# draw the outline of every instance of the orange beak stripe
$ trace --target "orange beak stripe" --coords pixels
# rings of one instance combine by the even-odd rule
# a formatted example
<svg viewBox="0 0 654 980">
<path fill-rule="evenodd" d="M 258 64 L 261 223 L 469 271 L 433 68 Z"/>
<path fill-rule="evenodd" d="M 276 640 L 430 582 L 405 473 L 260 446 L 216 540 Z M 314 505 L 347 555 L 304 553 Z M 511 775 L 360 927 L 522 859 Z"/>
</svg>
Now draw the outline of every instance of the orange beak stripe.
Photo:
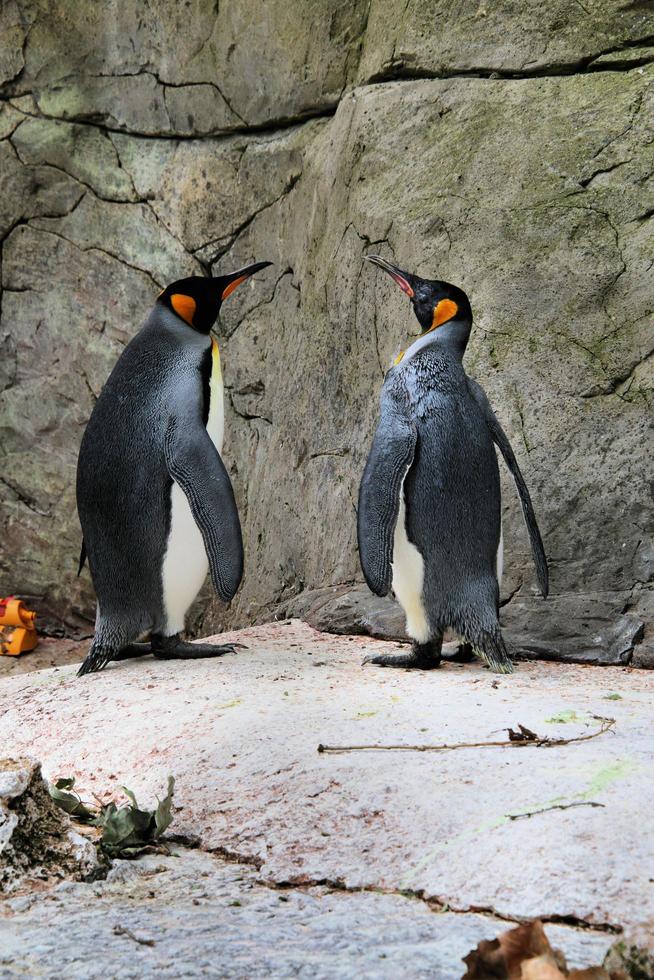
<svg viewBox="0 0 654 980">
<path fill-rule="evenodd" d="M 432 324 L 430 330 L 434 329 L 453 318 L 456 314 L 458 310 L 457 304 L 453 301 L 448 299 L 444 299 L 439 302 L 434 310 Z"/>
<path fill-rule="evenodd" d="M 233 291 L 249 277 L 248 275 L 244 275 L 234 280 L 226 286 L 222 293 L 221 300 L 225 300 Z"/>
<path fill-rule="evenodd" d="M 191 326 L 193 323 L 193 318 L 196 311 L 196 303 L 193 298 L 184 294 L 176 293 L 171 296 L 170 301 L 172 307 L 176 314 Z"/>
</svg>

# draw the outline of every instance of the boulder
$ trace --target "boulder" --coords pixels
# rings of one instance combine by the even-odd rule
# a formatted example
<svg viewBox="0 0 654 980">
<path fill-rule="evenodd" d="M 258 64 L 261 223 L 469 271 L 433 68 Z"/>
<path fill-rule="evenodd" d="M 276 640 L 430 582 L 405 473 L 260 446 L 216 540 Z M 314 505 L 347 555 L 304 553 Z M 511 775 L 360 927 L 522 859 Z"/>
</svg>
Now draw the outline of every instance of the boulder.
<svg viewBox="0 0 654 980">
<path fill-rule="evenodd" d="M 52 800 L 42 776 L 40 764 L 25 757 L 0 759 L 0 893 L 14 892 L 20 889 L 33 889 L 63 878 L 85 880 L 92 876 L 100 867 L 94 844 L 75 830 L 67 816 Z"/>
</svg>

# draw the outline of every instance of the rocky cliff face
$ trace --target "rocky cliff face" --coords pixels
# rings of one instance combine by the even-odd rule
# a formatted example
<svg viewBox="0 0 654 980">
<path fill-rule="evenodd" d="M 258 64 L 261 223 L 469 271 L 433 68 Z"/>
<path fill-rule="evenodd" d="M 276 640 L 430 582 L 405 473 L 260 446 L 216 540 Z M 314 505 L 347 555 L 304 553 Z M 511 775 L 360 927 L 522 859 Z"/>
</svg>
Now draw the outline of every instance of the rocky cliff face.
<svg viewBox="0 0 654 980">
<path fill-rule="evenodd" d="M 89 579 L 74 579 L 80 535 L 74 504 L 74 473 L 81 432 L 113 363 L 146 315 L 160 287 L 175 278 L 267 258 L 276 264 L 226 303 L 220 328 L 227 390 L 226 459 L 235 484 L 245 533 L 247 574 L 230 610 L 204 602 L 204 626 L 238 625 L 285 610 L 307 593 L 361 596 L 355 532 L 357 486 L 375 421 L 383 371 L 416 328 L 402 294 L 362 259 L 367 250 L 380 252 L 415 272 L 459 282 L 471 296 L 476 324 L 466 364 L 484 386 L 510 437 L 531 490 L 551 564 L 552 596 L 546 605 L 536 598 L 527 540 L 513 489 L 505 482 L 505 617 L 509 642 L 525 651 L 654 665 L 651 514 L 652 309 L 652 185 L 654 14 L 647 2 L 602 0 L 483 4 L 483 0 L 373 0 L 254 4 L 231 0 L 145 5 L 6 1 L 0 15 L 2 317 L 0 343 L 2 592 L 37 594 L 69 622 L 94 607 Z"/>
</svg>

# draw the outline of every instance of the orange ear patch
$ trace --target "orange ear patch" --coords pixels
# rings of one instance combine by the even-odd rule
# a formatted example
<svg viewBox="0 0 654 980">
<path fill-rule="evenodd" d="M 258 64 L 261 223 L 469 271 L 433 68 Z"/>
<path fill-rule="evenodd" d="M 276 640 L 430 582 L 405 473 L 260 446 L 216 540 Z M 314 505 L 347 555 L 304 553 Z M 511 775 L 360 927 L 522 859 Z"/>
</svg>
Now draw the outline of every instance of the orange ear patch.
<svg viewBox="0 0 654 980">
<path fill-rule="evenodd" d="M 239 277 L 228 284 L 223 291 L 221 298 L 221 300 L 225 300 L 233 291 L 249 277 L 248 275 L 244 275 Z"/>
<path fill-rule="evenodd" d="M 453 318 L 456 314 L 458 310 L 457 304 L 453 301 L 448 299 L 444 299 L 439 302 L 434 310 L 432 324 L 430 329 L 434 329 Z"/>
<path fill-rule="evenodd" d="M 182 319 L 190 325 L 193 325 L 193 318 L 196 311 L 196 303 L 194 299 L 187 295 L 179 293 L 174 293 L 170 298 L 171 307 Z"/>
</svg>

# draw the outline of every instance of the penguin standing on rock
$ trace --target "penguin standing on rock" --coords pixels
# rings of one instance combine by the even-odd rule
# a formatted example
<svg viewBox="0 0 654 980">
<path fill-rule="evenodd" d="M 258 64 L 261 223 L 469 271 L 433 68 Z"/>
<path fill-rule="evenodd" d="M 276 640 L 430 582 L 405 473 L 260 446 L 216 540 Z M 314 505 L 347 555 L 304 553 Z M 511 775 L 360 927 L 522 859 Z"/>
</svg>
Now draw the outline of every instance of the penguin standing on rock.
<svg viewBox="0 0 654 980">
<path fill-rule="evenodd" d="M 186 614 L 210 570 L 214 588 L 224 602 L 231 601 L 240 584 L 243 567 L 243 549 L 239 519 L 231 483 L 221 457 L 224 423 L 222 378 L 218 345 L 209 335 L 223 301 L 239 285 L 270 262 L 259 262 L 222 277 L 186 277 L 163 290 L 143 327 L 123 351 L 97 401 L 82 440 L 77 470 L 77 502 L 83 537 L 80 572 L 87 554 L 98 603 L 95 636 L 90 650 L 79 671 L 80 675 L 102 669 L 109 662 L 151 653 L 162 659 L 191 659 L 218 656 L 235 648 L 231 645 L 193 644 L 180 640 Z M 149 633 L 150 643 L 134 642 Z"/>
<path fill-rule="evenodd" d="M 405 272 L 380 257 L 371 255 L 365 257 L 388 273 L 410 299 L 423 332 L 387 373 L 381 393 L 381 416 L 359 490 L 358 537 L 362 570 L 372 592 L 384 597 L 392 588 L 406 615 L 407 632 L 414 642 L 411 654 L 368 657 L 363 663 L 427 669 L 439 666 L 444 628 L 452 628 L 492 670 L 506 674 L 513 670 L 499 626 L 499 584 L 502 573 L 501 490 L 494 444 L 499 448 L 516 484 L 531 544 L 539 586 L 544 598 L 548 591 L 548 568 L 529 493 L 510 445 L 480 385 L 466 375 L 462 363 L 472 325 L 471 305 L 463 290 L 445 282 L 426 280 Z"/>
</svg>

